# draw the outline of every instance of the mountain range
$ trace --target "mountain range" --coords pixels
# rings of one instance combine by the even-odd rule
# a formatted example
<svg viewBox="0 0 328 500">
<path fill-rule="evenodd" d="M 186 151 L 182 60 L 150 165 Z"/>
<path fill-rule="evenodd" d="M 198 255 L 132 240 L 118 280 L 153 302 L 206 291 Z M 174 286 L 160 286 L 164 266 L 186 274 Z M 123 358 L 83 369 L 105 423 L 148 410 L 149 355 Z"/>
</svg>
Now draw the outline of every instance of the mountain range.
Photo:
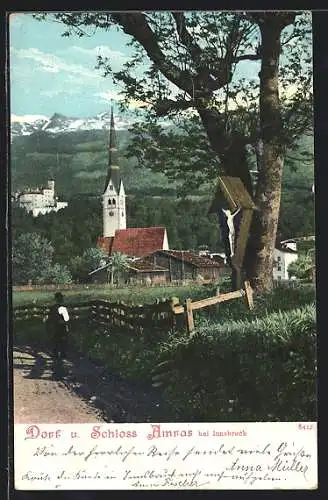
<svg viewBox="0 0 328 500">
<path fill-rule="evenodd" d="M 50 177 L 56 178 L 56 191 L 64 200 L 77 195 L 88 194 L 97 195 L 102 192 L 107 173 L 108 155 L 108 133 L 110 126 L 110 112 L 107 111 L 88 118 L 68 117 L 57 112 L 50 117 L 39 115 L 11 116 L 12 145 L 11 150 L 11 172 L 12 188 L 14 192 L 45 184 Z M 129 129 L 133 122 L 141 118 L 137 114 L 121 115 L 115 112 L 115 124 L 119 154 L 119 163 L 127 192 L 131 195 L 150 196 L 176 195 L 179 182 L 168 179 L 163 172 L 155 172 L 145 167 L 137 166 L 135 158 L 125 158 L 126 147 L 130 137 Z M 303 136 L 298 147 L 293 153 L 292 165 L 286 165 L 284 169 L 284 192 L 293 195 L 295 188 L 301 193 L 312 188 L 313 182 L 313 161 L 303 163 L 303 153 L 313 154 L 313 137 Z M 195 195 L 206 192 L 208 186 L 204 185 L 191 194 Z"/>
<path fill-rule="evenodd" d="M 18 136 L 28 136 L 36 132 L 44 131 L 50 134 L 66 133 L 79 131 L 100 130 L 109 130 L 110 122 L 110 111 L 100 113 L 92 117 L 82 118 L 72 117 L 68 117 L 62 114 L 55 113 L 50 117 L 42 115 L 29 115 L 19 116 L 12 113 L 10 126 L 11 130 L 11 140 Z M 135 117 L 132 119 L 124 118 L 118 114 L 115 117 L 115 126 L 116 130 L 127 130 L 133 121 L 137 121 Z"/>
</svg>

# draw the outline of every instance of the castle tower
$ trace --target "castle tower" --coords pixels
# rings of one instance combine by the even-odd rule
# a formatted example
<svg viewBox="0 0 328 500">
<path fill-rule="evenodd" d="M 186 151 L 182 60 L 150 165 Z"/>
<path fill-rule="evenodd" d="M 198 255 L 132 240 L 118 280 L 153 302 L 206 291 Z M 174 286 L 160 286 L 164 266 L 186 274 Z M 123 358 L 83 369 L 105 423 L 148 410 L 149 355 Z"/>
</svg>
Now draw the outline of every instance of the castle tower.
<svg viewBox="0 0 328 500">
<path fill-rule="evenodd" d="M 52 179 L 48 180 L 48 189 L 54 192 L 55 190 L 55 181 L 52 177 Z"/>
<path fill-rule="evenodd" d="M 117 159 L 117 149 L 115 128 L 114 123 L 113 108 L 111 108 L 111 117 L 109 141 L 109 152 L 108 171 L 104 191 L 102 196 L 103 214 L 103 237 L 110 237 L 115 236 L 115 230 L 126 229 L 126 207 L 124 186 L 122 181 Z"/>
</svg>

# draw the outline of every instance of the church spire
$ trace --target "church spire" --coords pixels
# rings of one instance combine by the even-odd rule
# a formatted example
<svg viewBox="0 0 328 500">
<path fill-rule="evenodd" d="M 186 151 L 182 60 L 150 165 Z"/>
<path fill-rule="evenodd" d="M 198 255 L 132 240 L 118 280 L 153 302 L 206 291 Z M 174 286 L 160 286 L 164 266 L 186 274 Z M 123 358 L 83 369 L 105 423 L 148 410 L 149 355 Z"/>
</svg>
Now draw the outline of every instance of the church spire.
<svg viewBox="0 0 328 500">
<path fill-rule="evenodd" d="M 109 136 L 109 160 L 108 165 L 109 167 L 118 165 L 117 164 L 117 151 L 116 134 L 114 120 L 113 109 L 113 105 L 111 108 L 110 135 Z"/>
<path fill-rule="evenodd" d="M 104 192 L 105 192 L 110 181 L 111 180 L 115 188 L 118 192 L 121 180 L 120 174 L 120 170 L 118 164 L 117 143 L 116 138 L 116 134 L 114 121 L 113 106 L 111 106 L 111 119 L 110 123 L 109 144 L 108 167 L 108 171 L 105 186 Z"/>
</svg>

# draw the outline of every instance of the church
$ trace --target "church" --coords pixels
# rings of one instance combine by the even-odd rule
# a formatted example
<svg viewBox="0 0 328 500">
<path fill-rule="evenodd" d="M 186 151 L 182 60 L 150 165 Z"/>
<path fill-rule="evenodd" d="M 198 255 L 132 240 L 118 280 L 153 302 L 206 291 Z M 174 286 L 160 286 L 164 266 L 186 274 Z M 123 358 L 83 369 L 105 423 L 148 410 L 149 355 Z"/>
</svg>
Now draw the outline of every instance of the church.
<svg viewBox="0 0 328 500">
<path fill-rule="evenodd" d="M 102 196 L 103 218 L 103 236 L 99 237 L 97 242 L 97 246 L 102 249 L 105 255 L 109 256 L 116 252 L 120 252 L 132 258 L 141 258 L 146 256 L 157 250 L 169 250 L 167 232 L 165 227 L 127 228 L 126 205 L 126 196 L 123 181 L 118 163 L 118 155 L 116 135 L 113 111 L 113 107 L 111 110 L 111 116 L 109 140 L 109 148 L 108 171 Z"/>
</svg>

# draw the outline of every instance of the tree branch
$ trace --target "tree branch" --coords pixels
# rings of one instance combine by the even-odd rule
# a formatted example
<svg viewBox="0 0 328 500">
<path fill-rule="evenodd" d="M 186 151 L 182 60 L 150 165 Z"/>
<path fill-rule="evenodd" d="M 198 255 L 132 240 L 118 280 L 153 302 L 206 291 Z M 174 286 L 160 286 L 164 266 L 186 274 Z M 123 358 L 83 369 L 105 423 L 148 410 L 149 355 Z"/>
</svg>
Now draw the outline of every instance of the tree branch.
<svg viewBox="0 0 328 500">
<path fill-rule="evenodd" d="M 172 62 L 168 61 L 158 45 L 158 39 L 154 32 L 151 29 L 147 22 L 144 14 L 140 12 L 136 13 L 115 13 L 111 15 L 112 19 L 118 24 L 120 25 L 125 33 L 135 38 L 144 48 L 150 59 L 154 62 L 165 77 L 180 88 L 192 95 L 192 85 L 190 72 L 182 70 Z"/>
<path fill-rule="evenodd" d="M 249 17 L 255 21 L 259 25 L 260 29 L 265 24 L 269 24 L 273 27 L 274 26 L 281 31 L 287 26 L 293 23 L 297 14 L 298 15 L 300 14 L 296 12 L 288 12 L 284 11 L 278 12 L 277 11 L 273 12 L 268 12 L 262 11 L 264 12 L 253 12 L 249 14 Z"/>
<path fill-rule="evenodd" d="M 199 46 L 194 40 L 187 28 L 186 25 L 185 17 L 183 12 L 171 12 L 176 24 L 178 35 L 181 42 L 187 49 L 192 57 L 195 63 L 201 63 L 202 50 Z"/>
<path fill-rule="evenodd" d="M 170 111 L 177 110 L 175 111 L 181 110 L 185 110 L 191 107 L 194 107 L 195 103 L 195 102 L 191 100 L 189 101 L 183 100 L 179 101 L 175 101 L 170 99 L 166 99 L 164 100 L 157 101 L 157 102 L 154 106 L 155 111 L 157 116 L 159 117 L 164 116 Z"/>
</svg>

